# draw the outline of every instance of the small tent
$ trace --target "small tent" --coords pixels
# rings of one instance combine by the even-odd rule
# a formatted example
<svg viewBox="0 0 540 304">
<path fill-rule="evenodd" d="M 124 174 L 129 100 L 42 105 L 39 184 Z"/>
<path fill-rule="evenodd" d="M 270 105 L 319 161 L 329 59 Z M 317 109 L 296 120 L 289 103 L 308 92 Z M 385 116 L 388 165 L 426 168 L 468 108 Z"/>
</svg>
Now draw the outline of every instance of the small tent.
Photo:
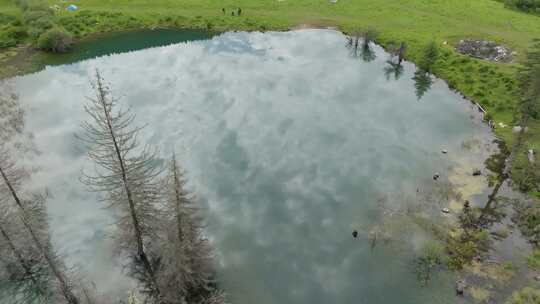
<svg viewBox="0 0 540 304">
<path fill-rule="evenodd" d="M 78 7 L 76 5 L 72 4 L 66 7 L 68 8 L 65 8 L 69 11 L 74 11 L 78 10 Z"/>
</svg>

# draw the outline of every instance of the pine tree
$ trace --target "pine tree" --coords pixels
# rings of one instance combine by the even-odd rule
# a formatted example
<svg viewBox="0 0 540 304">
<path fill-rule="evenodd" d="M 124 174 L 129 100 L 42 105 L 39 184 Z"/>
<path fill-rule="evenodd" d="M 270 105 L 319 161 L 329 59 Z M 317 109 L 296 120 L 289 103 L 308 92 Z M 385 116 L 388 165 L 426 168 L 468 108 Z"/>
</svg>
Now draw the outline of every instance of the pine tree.
<svg viewBox="0 0 540 304">
<path fill-rule="evenodd" d="M 212 279 L 214 275 L 211 264 L 212 258 L 210 246 L 202 234 L 202 219 L 199 213 L 199 209 L 196 205 L 194 197 L 186 188 L 187 180 L 174 155 L 169 165 L 168 175 L 166 180 L 167 192 L 165 208 L 166 219 L 164 223 L 164 241 L 161 247 L 163 254 L 162 266 L 160 276 L 161 281 L 166 287 L 162 288 L 167 299 L 172 303 L 182 303 L 186 300 L 190 303 L 195 303 L 205 297 L 210 297 L 215 288 Z"/>
<path fill-rule="evenodd" d="M 97 95 L 93 98 L 89 98 L 89 103 L 84 107 L 90 119 L 82 124 L 84 135 L 79 137 L 89 148 L 88 156 L 94 162 L 96 169 L 93 174 L 84 174 L 82 180 L 91 190 L 105 193 L 105 199 L 109 206 L 119 209 L 118 225 L 121 233 L 118 238 L 119 247 L 131 258 L 131 274 L 143 283 L 146 293 L 157 303 L 163 303 L 162 297 L 157 280 L 156 271 L 159 267 L 160 256 L 158 251 L 152 251 L 152 241 L 156 239 L 155 226 L 160 216 L 156 207 L 159 202 L 160 194 L 158 178 L 162 170 L 156 165 L 156 151 L 140 147 L 137 137 L 142 128 L 132 126 L 135 116 L 128 110 L 119 109 L 118 99 L 112 96 L 110 90 L 97 70 L 94 88 Z"/>
<path fill-rule="evenodd" d="M 12 249 L 13 254 L 18 255 L 24 259 L 32 258 L 32 264 L 42 261 L 40 268 L 47 269 L 50 273 L 51 280 L 49 282 L 54 285 L 53 290 L 57 291 L 58 295 L 70 304 L 80 304 L 79 300 L 75 295 L 74 288 L 69 279 L 62 261 L 57 257 L 52 248 L 49 237 L 44 204 L 44 196 L 39 195 L 35 195 L 28 199 L 24 199 L 20 194 L 20 187 L 23 181 L 25 174 L 14 162 L 10 160 L 9 156 L 5 149 L 1 149 L 0 154 L 0 193 L 4 194 L 3 204 L 4 210 L 13 210 L 13 214 L 18 222 L 24 230 L 25 234 L 28 238 L 28 244 L 20 246 L 14 246 Z M 14 245 L 15 243 L 4 225 L 4 232 L 3 236 L 5 241 Z M 32 273 L 32 269 L 25 266 L 24 270 Z M 27 246 L 31 246 L 29 250 L 22 249 Z M 10 205 L 7 205 L 8 201 L 12 201 Z M 45 294 L 45 289 L 40 290 Z M 25 255 L 21 252 L 27 251 Z M 37 252 L 38 256 L 34 253 Z"/>
</svg>

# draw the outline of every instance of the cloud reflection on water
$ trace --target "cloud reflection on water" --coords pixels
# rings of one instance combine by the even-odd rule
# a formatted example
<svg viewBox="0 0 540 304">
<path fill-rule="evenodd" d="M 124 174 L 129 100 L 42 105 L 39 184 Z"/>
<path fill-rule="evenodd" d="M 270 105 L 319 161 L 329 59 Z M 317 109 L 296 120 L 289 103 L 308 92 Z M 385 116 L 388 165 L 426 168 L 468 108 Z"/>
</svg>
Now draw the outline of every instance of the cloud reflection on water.
<svg viewBox="0 0 540 304">
<path fill-rule="evenodd" d="M 143 140 L 159 147 L 166 158 L 174 149 L 188 171 L 191 186 L 207 209 L 209 234 L 216 248 L 221 284 L 229 292 L 234 303 L 427 303 L 455 303 L 449 278 L 435 279 L 430 288 L 420 289 L 409 264 L 415 248 L 426 236 L 413 227 L 404 227 L 398 242 L 371 250 L 369 242 L 350 238 L 351 229 L 374 226 L 378 221 L 377 198 L 386 194 L 391 205 L 397 207 L 431 176 L 434 171 L 444 172 L 460 152 L 443 159 L 439 152 L 442 146 L 456 152 L 462 140 L 479 131 L 462 100 L 441 82 L 436 81 L 421 103 L 417 103 L 412 78 L 414 67 L 406 63 L 400 80 L 387 81 L 383 68 L 388 56 L 376 47 L 377 57 L 369 64 L 350 57 L 341 33 L 323 30 L 304 30 L 284 33 L 227 33 L 207 41 L 188 43 L 99 58 L 70 65 L 50 68 L 40 73 L 16 79 L 17 85 L 28 111 L 28 124 L 42 153 L 34 160 L 43 170 L 34 177 L 37 183 L 47 185 L 54 195 L 50 207 L 54 240 L 72 263 L 81 264 L 101 288 L 118 291 L 131 285 L 130 281 L 122 281 L 118 262 L 110 258 L 109 234 L 113 220 L 94 195 L 87 192 L 77 180 L 86 161 L 83 147 L 73 138 L 85 116 L 82 110 L 83 97 L 91 95 L 89 77 L 97 67 L 117 94 L 138 114 L 137 123 L 150 125 L 143 131 Z"/>
</svg>

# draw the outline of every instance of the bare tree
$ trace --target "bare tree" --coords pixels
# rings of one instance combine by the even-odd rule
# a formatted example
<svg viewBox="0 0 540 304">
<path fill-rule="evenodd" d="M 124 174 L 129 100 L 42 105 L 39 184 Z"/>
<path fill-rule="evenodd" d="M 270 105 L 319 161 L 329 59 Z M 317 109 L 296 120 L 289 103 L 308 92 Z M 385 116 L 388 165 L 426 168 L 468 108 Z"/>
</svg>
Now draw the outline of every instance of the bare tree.
<svg viewBox="0 0 540 304">
<path fill-rule="evenodd" d="M 5 143 L 7 141 L 13 139 L 14 134 L 20 134 L 23 132 L 24 122 L 24 112 L 18 101 L 18 96 L 14 93 L 12 88 L 8 82 L 0 82 L 0 141 Z"/>
<path fill-rule="evenodd" d="M 186 188 L 187 180 L 174 155 L 170 162 L 168 173 L 165 184 L 167 188 L 167 194 L 164 209 L 166 217 L 164 217 L 163 226 L 164 237 L 160 249 L 163 254 L 162 265 L 160 273 L 160 281 L 164 295 L 170 303 L 182 303 L 186 300 L 190 303 L 196 303 L 206 297 L 210 297 L 215 291 L 215 285 L 213 281 L 212 252 L 207 240 L 202 233 L 202 219 L 199 213 L 200 209 L 196 206 L 194 197 Z"/>
<path fill-rule="evenodd" d="M 216 290 L 212 292 L 207 296 L 203 297 L 203 299 L 199 302 L 197 303 L 202 304 L 223 304 L 227 303 L 226 300 L 226 295 L 220 290 Z"/>
<path fill-rule="evenodd" d="M 47 303 L 49 298 L 48 281 L 48 273 L 42 266 L 39 252 L 36 251 L 34 246 L 27 246 L 25 236 L 20 233 L 20 226 L 18 222 L 13 219 L 13 214 L 4 208 L 0 212 L 0 264 L 4 267 L 0 273 L 0 285 L 4 287 L 0 289 L 0 296 L 4 299 L 9 299 L 10 303 L 16 304 L 31 303 Z"/>
<path fill-rule="evenodd" d="M 390 43 L 388 47 L 388 51 L 390 54 L 392 58 L 391 57 L 392 61 L 395 57 L 397 60 L 396 64 L 401 65 L 405 57 L 408 46 L 405 42 L 402 42 L 398 44 L 396 43 Z"/>
<path fill-rule="evenodd" d="M 46 266 L 55 280 L 59 292 L 68 304 L 79 304 L 80 302 L 73 292 L 73 287 L 67 277 L 66 272 L 62 263 L 54 253 L 50 243 L 44 205 L 45 197 L 39 195 L 31 197 L 31 199 L 24 199 L 19 195 L 20 191 L 18 190 L 22 182 L 24 175 L 24 171 L 17 167 L 15 163 L 10 160 L 8 153 L 3 150 L 0 153 L 0 192 L 8 195 L 16 212 L 17 219 L 21 222 L 24 229 L 28 234 L 31 243 L 41 255 Z"/>
<path fill-rule="evenodd" d="M 151 250 L 152 242 L 155 238 L 154 226 L 157 221 L 158 213 L 156 206 L 160 198 L 159 184 L 158 177 L 162 171 L 156 164 L 156 152 L 145 147 L 141 148 L 137 138 L 141 128 L 132 126 L 135 116 L 127 109 L 117 109 L 119 100 L 112 96 L 110 88 L 105 84 L 99 72 L 96 70 L 96 79 L 93 85 L 97 96 L 88 98 L 89 102 L 84 109 L 91 118 L 82 124 L 84 135 L 79 137 L 89 148 L 88 156 L 94 163 L 96 167 L 95 173 L 89 174 L 83 173 L 82 182 L 94 191 L 104 192 L 109 206 L 120 210 L 118 222 L 120 229 L 119 243 L 122 250 L 132 258 L 131 273 L 144 284 L 145 292 L 158 303 L 163 302 L 157 281 L 156 272 L 160 258 L 158 253 Z"/>
</svg>

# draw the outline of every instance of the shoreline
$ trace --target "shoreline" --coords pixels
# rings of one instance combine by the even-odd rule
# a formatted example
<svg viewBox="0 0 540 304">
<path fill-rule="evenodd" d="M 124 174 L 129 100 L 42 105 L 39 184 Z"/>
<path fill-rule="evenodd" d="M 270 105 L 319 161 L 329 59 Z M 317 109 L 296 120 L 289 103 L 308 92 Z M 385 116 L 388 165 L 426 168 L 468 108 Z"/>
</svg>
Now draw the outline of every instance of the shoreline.
<svg viewBox="0 0 540 304">
<path fill-rule="evenodd" d="M 231 32 L 240 31 L 253 32 L 257 31 L 262 32 L 268 32 L 272 31 L 283 32 L 306 29 L 325 29 L 338 31 L 346 36 L 351 32 L 342 29 L 336 25 L 331 25 L 320 23 L 302 23 L 295 26 L 292 26 L 287 29 L 273 29 L 261 30 L 257 29 L 245 30 L 226 29 L 220 30 L 210 30 L 198 27 L 144 26 L 136 28 L 130 28 L 108 31 L 95 32 L 74 41 L 74 45 L 81 43 L 87 43 L 100 40 L 108 36 L 120 35 L 145 31 L 164 30 L 179 31 L 202 30 L 217 35 L 231 31 Z M 19 51 L 8 61 L 8 73 L 0 73 L 0 81 L 23 75 L 39 72 L 49 65 L 45 63 L 35 61 L 41 56 L 61 56 L 65 54 L 52 54 L 35 49 L 28 44 L 15 47 Z M 476 101 L 466 95 L 457 88 L 452 88 L 449 81 L 434 71 L 432 75 L 443 81 L 449 90 L 453 92 L 471 104 L 477 107 L 482 114 L 482 122 L 491 127 L 491 132 L 495 138 L 505 145 L 505 149 L 500 149 L 500 155 L 493 156 L 499 158 L 503 157 L 503 165 L 507 165 L 507 162 L 511 156 L 511 149 L 508 149 L 508 145 L 507 140 L 498 134 L 491 120 L 485 119 L 489 112 Z M 503 181 L 508 179 L 512 182 L 511 176 L 503 177 L 508 169 L 506 166 L 497 170 L 497 179 L 503 178 Z M 376 40 L 375 43 L 387 52 L 387 47 Z M 418 64 L 406 56 L 405 61 L 416 65 Z M 0 66 L 3 67 L 5 62 L 0 61 Z M 0 55 L 3 53 L 0 48 Z"/>
</svg>

